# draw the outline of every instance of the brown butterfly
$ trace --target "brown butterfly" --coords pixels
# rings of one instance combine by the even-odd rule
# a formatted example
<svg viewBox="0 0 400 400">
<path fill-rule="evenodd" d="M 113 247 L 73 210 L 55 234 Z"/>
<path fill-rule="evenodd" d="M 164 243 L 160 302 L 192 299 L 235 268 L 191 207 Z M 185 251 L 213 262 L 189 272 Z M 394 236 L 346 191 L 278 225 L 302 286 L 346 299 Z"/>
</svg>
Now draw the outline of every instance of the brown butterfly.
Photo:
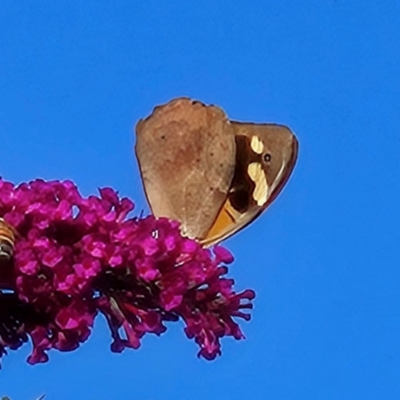
<svg viewBox="0 0 400 400">
<path fill-rule="evenodd" d="M 208 247 L 230 236 L 247 225 L 260 215 L 277 196 L 287 181 L 294 167 L 297 157 L 298 143 L 292 132 L 285 126 L 273 124 L 258 124 L 230 121 L 222 110 L 215 106 L 207 106 L 202 103 L 185 98 L 178 98 L 155 108 L 150 116 L 138 122 L 136 129 L 136 152 L 146 196 L 155 217 L 166 217 L 180 221 L 183 235 L 196 239 Z"/>
</svg>

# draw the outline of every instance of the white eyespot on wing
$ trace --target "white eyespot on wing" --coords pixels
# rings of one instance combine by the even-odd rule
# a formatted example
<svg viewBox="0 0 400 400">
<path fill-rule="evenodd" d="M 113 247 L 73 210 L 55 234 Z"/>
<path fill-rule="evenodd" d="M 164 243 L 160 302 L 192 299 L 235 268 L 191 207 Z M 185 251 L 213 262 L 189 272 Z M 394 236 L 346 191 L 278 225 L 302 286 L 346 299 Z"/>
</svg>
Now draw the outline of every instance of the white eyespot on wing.
<svg viewBox="0 0 400 400">
<path fill-rule="evenodd" d="M 250 178 L 255 184 L 255 188 L 252 195 L 258 206 L 263 206 L 266 202 L 268 198 L 268 184 L 263 170 L 261 164 L 257 162 L 253 162 L 248 165 L 247 171 Z"/>
<path fill-rule="evenodd" d="M 264 150 L 264 145 L 260 139 L 255 135 L 253 136 L 252 136 L 250 145 L 251 145 L 252 150 L 257 154 L 262 154 Z"/>
</svg>

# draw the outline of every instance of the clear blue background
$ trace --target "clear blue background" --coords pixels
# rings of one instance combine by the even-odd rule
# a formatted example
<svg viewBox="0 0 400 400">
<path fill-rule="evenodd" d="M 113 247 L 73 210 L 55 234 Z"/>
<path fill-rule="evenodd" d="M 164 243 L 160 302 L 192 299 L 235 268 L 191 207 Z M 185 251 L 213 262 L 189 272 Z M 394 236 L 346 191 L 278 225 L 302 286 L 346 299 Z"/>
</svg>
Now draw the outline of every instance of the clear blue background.
<svg viewBox="0 0 400 400">
<path fill-rule="evenodd" d="M 1 0 L 0 15 L 0 175 L 17 183 L 40 177 L 48 179 L 73 179 L 85 195 L 95 193 L 98 187 L 111 186 L 135 200 L 138 213 L 147 209 L 132 148 L 134 141 L 132 127 L 138 119 L 149 114 L 153 106 L 183 95 L 222 106 L 233 120 L 287 123 L 296 133 L 301 144 L 298 165 L 284 192 L 264 216 L 225 244 L 237 257 L 230 271 L 238 290 L 251 287 L 258 292 L 252 321 L 242 324 L 247 341 L 223 340 L 223 356 L 213 362 L 196 359 L 197 346 L 183 336 L 182 324 L 173 324 L 163 337 L 146 337 L 140 350 L 111 355 L 109 333 L 103 320 L 99 317 L 91 339 L 72 354 L 51 352 L 49 363 L 32 367 L 24 363 L 31 346 L 27 345 L 5 357 L 0 375 L 0 394 L 19 400 L 33 399 L 44 392 L 47 399 L 145 400 L 192 399 L 281 399 L 400 399 L 400 257 L 399 253 L 400 147 L 400 1 L 299 0 L 207 0 L 198 2 L 181 0 L 65 1 Z"/>
</svg>

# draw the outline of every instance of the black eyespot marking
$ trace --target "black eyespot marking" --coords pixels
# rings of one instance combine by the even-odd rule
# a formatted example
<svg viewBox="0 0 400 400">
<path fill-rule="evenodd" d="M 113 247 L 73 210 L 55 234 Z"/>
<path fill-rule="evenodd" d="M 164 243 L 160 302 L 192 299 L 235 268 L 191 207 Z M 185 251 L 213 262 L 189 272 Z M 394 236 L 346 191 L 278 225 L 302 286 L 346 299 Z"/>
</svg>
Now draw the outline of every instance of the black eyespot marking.
<svg viewBox="0 0 400 400">
<path fill-rule="evenodd" d="M 165 135 L 163 135 L 162 134 L 161 139 L 165 139 Z"/>
<path fill-rule="evenodd" d="M 263 158 L 265 162 L 269 163 L 271 161 L 272 157 L 270 153 L 265 153 L 267 154 L 264 154 Z"/>
</svg>

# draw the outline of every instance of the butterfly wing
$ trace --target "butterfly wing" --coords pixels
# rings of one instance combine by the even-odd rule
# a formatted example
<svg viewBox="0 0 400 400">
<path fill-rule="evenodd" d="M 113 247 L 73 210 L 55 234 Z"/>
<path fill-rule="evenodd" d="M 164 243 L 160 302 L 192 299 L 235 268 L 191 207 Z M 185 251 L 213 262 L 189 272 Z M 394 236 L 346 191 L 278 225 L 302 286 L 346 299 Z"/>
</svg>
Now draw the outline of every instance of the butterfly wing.
<svg viewBox="0 0 400 400">
<path fill-rule="evenodd" d="M 286 126 L 273 124 L 258 124 L 234 122 L 232 120 L 231 125 L 235 132 L 236 146 L 236 160 L 234 177 L 226 200 L 209 232 L 201 242 L 205 245 L 209 246 L 219 242 L 243 228 L 260 215 L 278 195 L 287 181 L 294 167 L 297 158 L 298 148 L 298 143 L 293 133 Z"/>
<path fill-rule="evenodd" d="M 203 238 L 210 229 L 226 199 L 233 178 L 235 165 L 235 140 L 231 125 L 223 111 L 219 107 L 205 105 L 187 98 L 180 98 L 171 101 L 165 105 L 156 107 L 148 118 L 139 121 L 136 127 L 136 153 L 147 198 L 153 213 L 157 217 L 167 217 L 181 222 L 182 233 L 192 238 Z"/>
</svg>

